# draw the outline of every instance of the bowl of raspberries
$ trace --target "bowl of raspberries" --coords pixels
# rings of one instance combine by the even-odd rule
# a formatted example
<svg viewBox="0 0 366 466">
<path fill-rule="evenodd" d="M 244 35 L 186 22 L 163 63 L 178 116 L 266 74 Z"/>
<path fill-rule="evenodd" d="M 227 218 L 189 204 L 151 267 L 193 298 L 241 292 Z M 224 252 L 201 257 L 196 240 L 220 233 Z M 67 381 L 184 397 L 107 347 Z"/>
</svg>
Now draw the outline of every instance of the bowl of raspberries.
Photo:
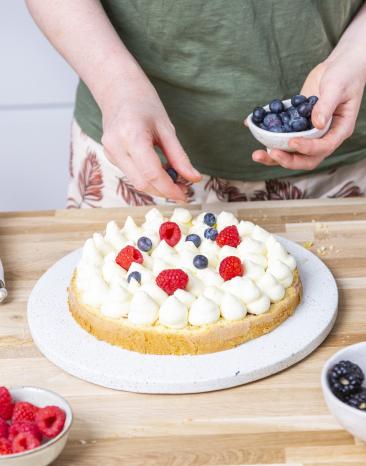
<svg viewBox="0 0 366 466">
<path fill-rule="evenodd" d="M 328 360 L 323 369 L 321 379 L 323 392 L 326 403 L 329 409 L 341 425 L 348 431 L 357 438 L 366 442 L 366 382 L 365 378 L 366 372 L 366 342 L 362 342 L 345 348 L 341 350 Z"/>
<path fill-rule="evenodd" d="M 247 119 L 249 129 L 255 138 L 269 149 L 280 149 L 290 152 L 294 151 L 288 145 L 289 140 L 294 137 L 315 138 L 320 138 L 327 132 L 331 124 L 331 120 L 328 121 L 324 128 L 320 129 L 313 127 L 311 118 L 313 109 L 319 98 L 315 96 L 306 97 L 302 95 L 295 95 L 290 99 L 284 100 L 276 99 L 272 101 L 267 105 L 263 107 L 256 107 Z"/>
<path fill-rule="evenodd" d="M 72 422 L 72 411 L 67 401 L 57 394 L 49 390 L 33 387 L 18 387 L 12 388 L 0 387 L 0 465 L 13 466 L 46 466 L 55 460 L 65 446 Z"/>
</svg>

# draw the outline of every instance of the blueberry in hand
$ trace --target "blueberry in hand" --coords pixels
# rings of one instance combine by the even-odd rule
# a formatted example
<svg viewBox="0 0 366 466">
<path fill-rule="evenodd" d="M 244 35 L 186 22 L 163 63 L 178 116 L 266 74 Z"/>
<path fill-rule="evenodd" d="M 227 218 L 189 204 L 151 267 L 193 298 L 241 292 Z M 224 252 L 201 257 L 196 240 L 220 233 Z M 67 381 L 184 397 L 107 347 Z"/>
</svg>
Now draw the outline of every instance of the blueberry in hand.
<svg viewBox="0 0 366 466">
<path fill-rule="evenodd" d="M 303 117 L 308 117 L 310 116 L 312 111 L 312 107 L 310 103 L 308 102 L 304 102 L 297 107 L 298 114 Z"/>
<path fill-rule="evenodd" d="M 301 104 L 307 101 L 307 98 L 305 96 L 301 95 L 296 95 L 291 98 L 291 102 L 292 106 L 296 107 Z"/>
<path fill-rule="evenodd" d="M 291 119 L 289 114 L 285 111 L 283 112 L 281 112 L 279 116 L 280 116 L 281 119 L 283 124 L 288 123 L 289 123 L 290 119 Z"/>
<path fill-rule="evenodd" d="M 290 119 L 291 120 L 300 116 L 298 113 L 297 109 L 295 107 L 291 106 L 286 111 L 287 114 L 289 115 Z"/>
<path fill-rule="evenodd" d="M 292 132 L 292 129 L 290 123 L 284 123 L 282 127 L 283 131 L 281 132 L 287 132 L 285 133 Z"/>
<path fill-rule="evenodd" d="M 167 174 L 170 176 L 175 184 L 178 178 L 178 174 L 174 168 L 170 167 L 169 166 L 166 170 Z"/>
<path fill-rule="evenodd" d="M 262 107 L 256 107 L 253 111 L 252 118 L 253 122 L 258 124 L 262 122 L 264 118 L 267 113 L 265 109 Z"/>
<path fill-rule="evenodd" d="M 193 259 L 193 265 L 198 269 L 203 269 L 207 268 L 208 264 L 208 260 L 206 256 L 202 255 L 196 255 Z"/>
<path fill-rule="evenodd" d="M 272 126 L 280 126 L 282 123 L 281 119 L 279 116 L 279 115 L 272 113 L 268 113 L 265 117 L 263 121 L 264 125 L 268 128 Z"/>
<path fill-rule="evenodd" d="M 316 96 L 310 96 L 308 99 L 308 101 L 311 105 L 312 107 L 317 103 L 318 99 L 318 97 Z"/>
<path fill-rule="evenodd" d="M 306 118 L 302 117 L 297 117 L 299 118 L 294 118 L 291 122 L 291 127 L 294 132 L 300 132 L 306 130 L 308 127 L 308 122 Z"/>
<path fill-rule="evenodd" d="M 150 238 L 142 236 L 138 240 L 137 245 L 140 250 L 146 252 L 152 249 L 152 242 L 150 239 Z"/>
<path fill-rule="evenodd" d="M 193 242 L 193 243 L 197 248 L 199 247 L 201 243 L 201 239 L 199 235 L 195 234 L 190 234 L 186 237 L 185 241 L 189 241 Z"/>
<path fill-rule="evenodd" d="M 283 102 L 279 99 L 275 99 L 269 104 L 269 108 L 272 113 L 277 114 L 278 114 L 284 111 L 284 107 Z"/>
<path fill-rule="evenodd" d="M 268 128 L 268 131 L 277 133 L 281 133 L 286 132 L 283 129 L 283 127 L 278 125 L 274 125 L 276 126 L 272 126 Z"/>
<path fill-rule="evenodd" d="M 204 216 L 203 222 L 207 225 L 210 226 L 214 226 L 216 223 L 216 216 L 214 214 L 210 213 L 206 213 Z"/>
</svg>

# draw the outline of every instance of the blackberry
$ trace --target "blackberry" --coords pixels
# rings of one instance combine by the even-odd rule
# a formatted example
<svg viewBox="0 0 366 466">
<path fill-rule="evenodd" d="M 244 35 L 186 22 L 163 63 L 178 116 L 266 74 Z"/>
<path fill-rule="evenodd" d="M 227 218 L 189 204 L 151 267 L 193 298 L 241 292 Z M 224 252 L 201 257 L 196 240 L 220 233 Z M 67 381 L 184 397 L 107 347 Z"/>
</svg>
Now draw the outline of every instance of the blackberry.
<svg viewBox="0 0 366 466">
<path fill-rule="evenodd" d="M 347 396 L 346 402 L 348 405 L 359 410 L 364 411 L 366 412 L 366 388 L 362 388 L 361 391 L 358 392 L 348 397 Z"/>
<path fill-rule="evenodd" d="M 364 380 L 364 374 L 359 366 L 349 361 L 340 361 L 329 370 L 328 375 L 328 380 L 331 389 L 334 394 L 339 398 L 344 399 L 348 396 L 354 394 L 359 391 Z"/>
</svg>

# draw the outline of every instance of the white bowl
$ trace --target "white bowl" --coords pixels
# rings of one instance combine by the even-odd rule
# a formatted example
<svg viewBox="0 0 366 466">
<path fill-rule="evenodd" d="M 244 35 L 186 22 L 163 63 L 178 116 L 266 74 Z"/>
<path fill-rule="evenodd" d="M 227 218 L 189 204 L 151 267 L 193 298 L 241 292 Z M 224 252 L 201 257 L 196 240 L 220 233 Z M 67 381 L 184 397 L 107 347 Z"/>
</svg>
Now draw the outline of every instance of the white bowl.
<svg viewBox="0 0 366 466">
<path fill-rule="evenodd" d="M 64 410 L 66 415 L 65 424 L 63 429 L 58 436 L 43 443 L 38 448 L 20 453 L 0 456 L 0 466 L 44 466 L 48 465 L 57 458 L 65 446 L 69 433 L 73 418 L 71 407 L 67 401 L 59 395 L 51 391 L 45 389 L 34 387 L 16 387 L 9 390 L 14 401 L 27 401 L 39 407 L 43 407 L 49 405 L 57 406 Z"/>
<path fill-rule="evenodd" d="M 324 398 L 329 409 L 340 424 L 355 437 L 366 442 L 366 413 L 350 406 L 344 403 L 333 394 L 330 389 L 327 377 L 327 373 L 331 367 L 342 360 L 348 360 L 359 365 L 365 374 L 366 376 L 366 342 L 362 342 L 357 344 L 349 346 L 339 351 L 327 361 L 323 369 L 321 377 L 321 382 Z"/>
<path fill-rule="evenodd" d="M 247 118 L 249 129 L 256 139 L 269 149 L 280 149 L 289 152 L 294 152 L 294 150 L 288 147 L 289 140 L 296 137 L 301 137 L 310 139 L 321 138 L 329 129 L 332 120 L 331 118 L 324 128 L 320 130 L 316 128 L 300 132 L 282 133 L 275 133 L 262 129 L 255 124 L 252 119 L 252 112 Z M 289 108 L 291 105 L 291 99 L 283 101 L 285 108 Z M 269 111 L 269 105 L 262 107 L 267 111 Z"/>
</svg>

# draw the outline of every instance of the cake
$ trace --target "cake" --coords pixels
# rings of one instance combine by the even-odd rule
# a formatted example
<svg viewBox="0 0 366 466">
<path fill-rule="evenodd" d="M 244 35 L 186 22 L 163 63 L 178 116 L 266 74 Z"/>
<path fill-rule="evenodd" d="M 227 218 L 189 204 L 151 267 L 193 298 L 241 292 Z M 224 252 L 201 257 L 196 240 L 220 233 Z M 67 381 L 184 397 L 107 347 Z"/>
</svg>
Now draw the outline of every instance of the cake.
<svg viewBox="0 0 366 466">
<path fill-rule="evenodd" d="M 229 349 L 271 331 L 293 314 L 301 299 L 301 283 L 294 258 L 271 233 L 249 221 L 240 220 L 230 212 L 223 211 L 217 215 L 204 211 L 194 218 L 189 210 L 177 206 L 168 220 L 155 207 L 146 213 L 144 222 L 138 226 L 130 215 L 121 229 L 114 220 L 108 223 L 104 234 L 96 233 L 84 243 L 81 258 L 73 274 L 68 292 L 69 309 L 73 317 L 82 327 L 96 338 L 132 351 L 153 354 L 172 354 L 176 355 L 209 353 Z"/>
</svg>

